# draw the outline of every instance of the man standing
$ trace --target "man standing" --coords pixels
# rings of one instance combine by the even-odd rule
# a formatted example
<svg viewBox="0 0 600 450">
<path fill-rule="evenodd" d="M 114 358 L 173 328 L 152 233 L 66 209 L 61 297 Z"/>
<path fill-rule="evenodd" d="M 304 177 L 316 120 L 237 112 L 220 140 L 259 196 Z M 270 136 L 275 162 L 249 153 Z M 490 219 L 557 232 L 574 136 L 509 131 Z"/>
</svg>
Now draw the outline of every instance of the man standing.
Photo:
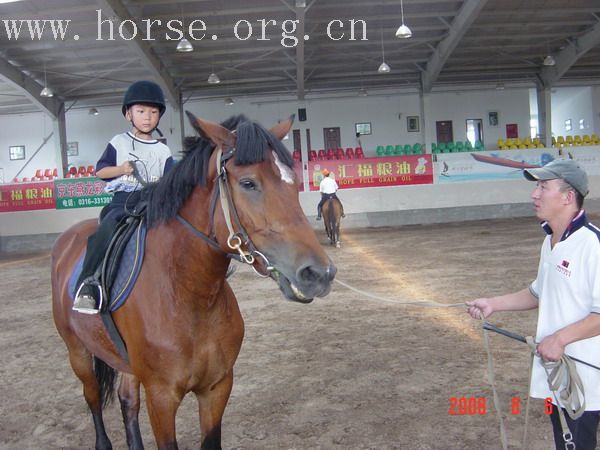
<svg viewBox="0 0 600 450">
<path fill-rule="evenodd" d="M 537 217 L 543 221 L 542 226 L 547 235 L 542 246 L 537 276 L 530 286 L 514 293 L 490 298 L 481 298 L 467 302 L 468 312 L 473 318 L 488 317 L 496 311 L 539 309 L 536 335 L 537 349 L 532 372 L 530 395 L 535 398 L 554 398 L 548 386 L 547 377 L 542 361 L 558 361 L 565 353 L 594 365 L 600 365 L 600 229 L 588 222 L 585 212 L 582 208 L 584 198 L 588 193 L 588 181 L 586 173 L 574 160 L 554 160 L 544 167 L 524 170 L 524 175 L 528 180 L 538 182 L 531 196 Z M 585 403 L 585 411 L 582 416 L 574 420 L 565 415 L 577 450 L 596 449 L 598 423 L 600 419 L 600 371 L 578 363 L 576 367 L 583 383 Z M 557 408 L 553 407 L 551 417 L 556 449 L 564 449 L 565 445 Z"/>
</svg>

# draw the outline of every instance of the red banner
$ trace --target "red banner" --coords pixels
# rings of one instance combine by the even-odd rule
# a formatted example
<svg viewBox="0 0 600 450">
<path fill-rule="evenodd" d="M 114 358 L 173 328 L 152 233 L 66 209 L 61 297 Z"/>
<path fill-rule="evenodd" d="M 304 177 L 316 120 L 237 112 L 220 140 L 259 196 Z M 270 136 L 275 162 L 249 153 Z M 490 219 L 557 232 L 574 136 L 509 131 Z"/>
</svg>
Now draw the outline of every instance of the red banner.
<svg viewBox="0 0 600 450">
<path fill-rule="evenodd" d="M 433 184 L 433 167 L 431 154 L 416 155 L 345 160 L 334 160 L 312 161 L 308 163 L 310 191 L 318 191 L 320 182 L 322 178 L 321 170 L 326 168 L 331 172 L 331 176 L 335 179 L 340 189 L 350 188 L 374 187 L 403 185 L 426 184 Z"/>
<path fill-rule="evenodd" d="M 30 210 L 51 209 L 55 209 L 54 185 L 53 181 L 11 184 L 6 184 L 0 185 L 0 212 L 23 211 Z"/>
</svg>

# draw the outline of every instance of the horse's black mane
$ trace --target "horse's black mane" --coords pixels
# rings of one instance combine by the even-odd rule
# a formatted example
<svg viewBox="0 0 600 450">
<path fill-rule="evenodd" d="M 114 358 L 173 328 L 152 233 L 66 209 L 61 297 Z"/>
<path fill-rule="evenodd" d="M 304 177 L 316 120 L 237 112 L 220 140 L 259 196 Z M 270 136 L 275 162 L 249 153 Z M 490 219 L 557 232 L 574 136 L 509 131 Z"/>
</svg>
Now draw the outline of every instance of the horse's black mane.
<svg viewBox="0 0 600 450">
<path fill-rule="evenodd" d="M 215 147 L 210 141 L 201 137 L 186 138 L 183 157 L 161 180 L 146 187 L 143 191 L 143 197 L 148 201 L 147 214 L 147 223 L 148 227 L 163 223 L 176 216 L 178 212 L 197 185 L 206 185 L 207 172 L 209 159 Z M 290 153 L 281 142 L 268 131 L 258 124 L 249 120 L 244 115 L 237 115 L 225 120 L 221 125 L 230 130 L 236 130 L 237 138 L 234 159 L 236 165 L 248 165 L 261 162 L 268 158 L 267 149 L 272 149 L 277 155 L 279 160 L 291 168 L 293 163 Z"/>
</svg>

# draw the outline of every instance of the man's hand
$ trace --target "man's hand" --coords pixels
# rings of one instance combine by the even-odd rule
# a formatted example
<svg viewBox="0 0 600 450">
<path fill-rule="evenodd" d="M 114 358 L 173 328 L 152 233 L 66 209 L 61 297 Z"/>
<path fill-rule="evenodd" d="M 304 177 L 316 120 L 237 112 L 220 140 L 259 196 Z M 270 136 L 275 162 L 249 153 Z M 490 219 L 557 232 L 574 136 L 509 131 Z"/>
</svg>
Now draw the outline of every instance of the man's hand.
<svg viewBox="0 0 600 450">
<path fill-rule="evenodd" d="M 473 318 L 477 319 L 486 318 L 490 316 L 494 311 L 489 298 L 480 298 L 473 301 L 465 302 L 468 307 L 467 311 Z"/>
<path fill-rule="evenodd" d="M 565 345 L 556 333 L 546 337 L 538 344 L 536 349 L 538 354 L 543 360 L 548 361 L 557 361 L 563 356 L 564 352 Z"/>
</svg>

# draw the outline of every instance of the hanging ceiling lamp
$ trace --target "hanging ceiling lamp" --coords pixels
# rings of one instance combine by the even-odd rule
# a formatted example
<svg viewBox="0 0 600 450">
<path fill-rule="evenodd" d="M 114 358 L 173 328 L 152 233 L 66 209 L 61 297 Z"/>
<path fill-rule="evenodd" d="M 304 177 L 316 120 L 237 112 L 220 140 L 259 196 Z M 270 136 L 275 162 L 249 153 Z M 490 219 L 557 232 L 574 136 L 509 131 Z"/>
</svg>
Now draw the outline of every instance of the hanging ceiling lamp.
<svg viewBox="0 0 600 450">
<path fill-rule="evenodd" d="M 208 83 L 211 84 L 219 84 L 221 81 L 217 74 L 213 71 L 209 76 L 207 80 Z"/>
<path fill-rule="evenodd" d="M 553 56 L 549 54 L 544 58 L 543 63 L 543 65 L 546 66 L 553 66 L 557 63 L 556 62 Z"/>
<path fill-rule="evenodd" d="M 403 2 L 402 0 L 400 1 L 401 9 L 401 25 L 397 30 L 395 34 L 396 37 L 406 39 L 411 37 L 412 36 L 412 32 L 409 27 L 405 25 L 404 21 L 403 6 Z"/>
<path fill-rule="evenodd" d="M 383 41 L 383 29 L 381 29 L 381 36 L 382 56 L 382 62 L 380 65 L 378 69 L 378 73 L 383 74 L 389 73 L 391 70 L 390 66 L 385 62 L 384 44 Z"/>
<path fill-rule="evenodd" d="M 44 87 L 40 93 L 39 96 L 48 98 L 53 97 L 54 94 L 52 90 L 49 88 L 47 86 L 46 67 L 44 63 Z"/>
<path fill-rule="evenodd" d="M 543 65 L 546 66 L 553 66 L 557 63 L 552 55 L 551 55 L 549 43 L 548 41 L 546 44 L 546 55 L 544 59 L 543 60 Z"/>
<path fill-rule="evenodd" d="M 189 40 L 184 36 L 178 43 L 176 47 L 176 51 L 179 52 L 185 53 L 193 51 L 193 47 Z M 183 6 L 181 10 L 182 18 L 182 29 L 185 29 L 184 23 Z"/>
<path fill-rule="evenodd" d="M 366 89 L 362 87 L 361 87 L 358 92 L 357 95 L 361 97 L 367 97 L 368 95 L 368 93 Z"/>
<path fill-rule="evenodd" d="M 234 104 L 235 103 L 233 99 L 230 97 L 226 97 L 224 101 L 225 105 L 230 106 Z"/>
<path fill-rule="evenodd" d="M 178 43 L 176 49 L 177 52 L 182 52 L 184 53 L 193 51 L 193 47 L 191 43 L 184 36 Z"/>
</svg>

